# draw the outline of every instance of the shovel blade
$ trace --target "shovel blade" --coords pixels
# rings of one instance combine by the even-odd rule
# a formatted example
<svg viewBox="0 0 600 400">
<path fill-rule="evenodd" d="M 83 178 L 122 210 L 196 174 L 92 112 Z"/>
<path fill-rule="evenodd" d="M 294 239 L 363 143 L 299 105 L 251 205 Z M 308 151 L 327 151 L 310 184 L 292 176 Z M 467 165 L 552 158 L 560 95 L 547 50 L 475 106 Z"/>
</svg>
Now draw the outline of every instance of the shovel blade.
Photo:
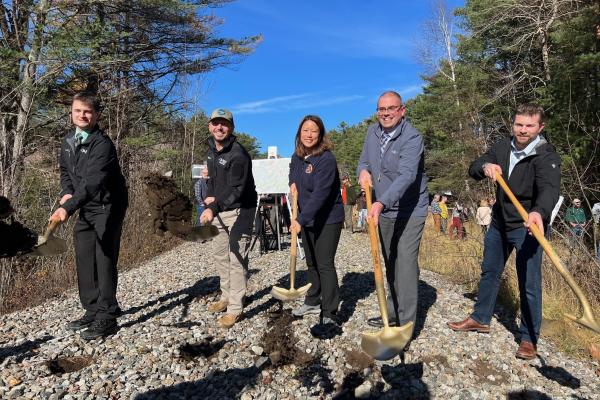
<svg viewBox="0 0 600 400">
<path fill-rule="evenodd" d="M 194 227 L 187 233 L 178 237 L 182 239 L 188 241 L 195 241 L 193 242 L 210 239 L 217 236 L 219 233 L 218 227 L 211 224 L 199 226 Z"/>
<path fill-rule="evenodd" d="M 287 289 L 279 287 L 273 286 L 271 292 L 272 297 L 279 300 L 284 301 L 290 301 L 295 300 L 305 295 L 311 286 L 310 283 L 297 289 Z"/>
<path fill-rule="evenodd" d="M 406 345 L 411 339 L 413 331 L 413 323 L 411 322 L 399 327 L 388 327 L 376 332 L 364 332 L 362 335 L 361 346 L 364 351 L 376 360 L 384 361 L 392 358 L 402 352 Z"/>
<path fill-rule="evenodd" d="M 43 237 L 38 238 L 38 244 L 34 247 L 32 251 L 25 255 L 32 256 L 51 256 L 60 254 L 66 251 L 67 247 L 67 244 L 65 240 L 50 235 L 47 239 Z"/>
</svg>

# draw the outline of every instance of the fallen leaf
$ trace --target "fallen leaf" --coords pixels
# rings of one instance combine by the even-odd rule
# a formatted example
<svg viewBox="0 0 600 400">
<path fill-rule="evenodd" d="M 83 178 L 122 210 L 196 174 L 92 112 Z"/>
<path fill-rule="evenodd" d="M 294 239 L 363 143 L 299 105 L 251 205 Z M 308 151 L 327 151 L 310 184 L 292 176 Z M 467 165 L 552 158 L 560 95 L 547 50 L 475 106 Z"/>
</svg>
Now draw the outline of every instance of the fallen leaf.
<svg viewBox="0 0 600 400">
<path fill-rule="evenodd" d="M 13 387 L 18 385 L 22 383 L 22 382 L 23 381 L 18 378 L 12 376 L 8 378 L 7 382 L 8 386 L 12 388 Z"/>
</svg>

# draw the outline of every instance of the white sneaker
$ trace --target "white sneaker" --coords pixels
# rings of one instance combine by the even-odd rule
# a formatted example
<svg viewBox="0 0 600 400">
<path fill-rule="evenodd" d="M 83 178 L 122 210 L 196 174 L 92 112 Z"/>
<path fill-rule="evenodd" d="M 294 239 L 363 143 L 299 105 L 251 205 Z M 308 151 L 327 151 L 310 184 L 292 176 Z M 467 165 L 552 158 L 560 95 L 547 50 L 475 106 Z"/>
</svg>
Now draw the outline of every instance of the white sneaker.
<svg viewBox="0 0 600 400">
<path fill-rule="evenodd" d="M 292 311 L 292 315 L 296 316 L 297 317 L 301 317 L 308 314 L 320 314 L 321 310 L 320 305 L 314 306 L 307 305 L 305 304 L 301 304 L 303 305 L 293 310 Z"/>
</svg>

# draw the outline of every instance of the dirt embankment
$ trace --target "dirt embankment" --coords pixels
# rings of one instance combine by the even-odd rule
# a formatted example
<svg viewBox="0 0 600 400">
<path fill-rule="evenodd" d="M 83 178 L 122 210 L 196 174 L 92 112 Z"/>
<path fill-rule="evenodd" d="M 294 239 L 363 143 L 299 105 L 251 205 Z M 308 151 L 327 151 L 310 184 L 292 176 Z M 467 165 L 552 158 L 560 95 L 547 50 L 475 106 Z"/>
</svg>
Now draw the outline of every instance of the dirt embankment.
<svg viewBox="0 0 600 400">
<path fill-rule="evenodd" d="M 6 197 L 0 196 L 0 258 L 13 257 L 30 251 L 37 242 L 37 234 L 23 225 L 12 217 L 13 209 L 9 201 Z"/>
<path fill-rule="evenodd" d="M 183 236 L 190 232 L 193 225 L 191 221 L 192 217 L 192 204 L 189 198 L 184 194 L 180 192 L 174 180 L 156 173 L 151 173 L 143 178 L 145 188 L 145 192 L 149 206 L 151 215 L 151 222 L 155 235 L 163 236 L 167 231 L 176 236 Z"/>
</svg>

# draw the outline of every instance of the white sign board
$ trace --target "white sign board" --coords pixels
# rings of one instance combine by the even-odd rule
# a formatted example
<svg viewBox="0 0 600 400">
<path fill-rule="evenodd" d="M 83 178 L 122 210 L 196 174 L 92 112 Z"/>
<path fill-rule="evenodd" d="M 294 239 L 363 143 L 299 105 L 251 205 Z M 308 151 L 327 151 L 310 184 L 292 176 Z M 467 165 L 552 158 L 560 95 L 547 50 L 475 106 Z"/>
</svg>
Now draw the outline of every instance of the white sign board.
<svg viewBox="0 0 600 400">
<path fill-rule="evenodd" d="M 192 179 L 198 179 L 202 177 L 202 172 L 206 167 L 206 165 L 202 164 L 193 164 L 192 167 Z"/>
<path fill-rule="evenodd" d="M 564 198 L 563 196 L 559 196 L 559 198 L 551 214 L 550 223 L 550 225 L 552 225 L 554 220 L 557 215 L 562 204 L 564 200 Z"/>
<path fill-rule="evenodd" d="M 278 158 L 277 155 L 278 157 L 277 151 L 277 147 L 275 146 L 269 146 L 268 149 L 268 153 L 267 158 L 269 159 L 274 158 Z"/>
<path fill-rule="evenodd" d="M 283 194 L 289 192 L 289 166 L 292 158 L 280 158 L 278 159 L 270 159 L 252 160 L 252 170 L 256 187 L 257 194 Z"/>
</svg>

